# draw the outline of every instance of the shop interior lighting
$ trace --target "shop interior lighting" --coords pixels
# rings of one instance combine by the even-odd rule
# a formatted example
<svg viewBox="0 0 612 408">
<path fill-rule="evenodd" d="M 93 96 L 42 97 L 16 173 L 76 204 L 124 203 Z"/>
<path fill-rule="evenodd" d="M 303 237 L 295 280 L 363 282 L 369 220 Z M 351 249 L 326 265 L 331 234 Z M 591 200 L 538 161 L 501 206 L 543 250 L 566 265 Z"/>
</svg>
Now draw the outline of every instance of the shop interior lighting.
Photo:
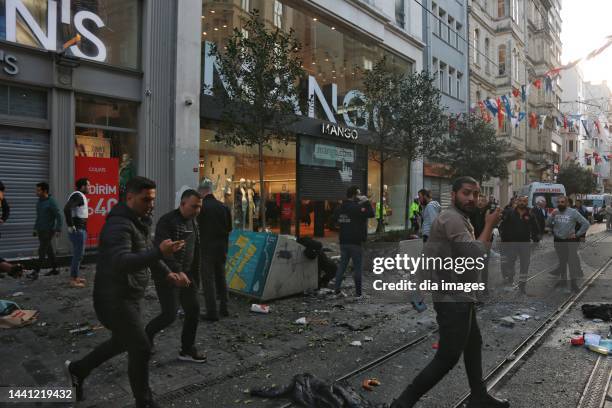
<svg viewBox="0 0 612 408">
<path fill-rule="evenodd" d="M 213 14 L 215 13 L 215 10 L 211 10 L 210 13 Z"/>
<path fill-rule="evenodd" d="M 332 26 L 331 29 L 332 30 L 336 30 L 336 28 Z"/>
<path fill-rule="evenodd" d="M 216 27 L 215 26 L 214 31 L 217 31 L 220 30 Z"/>
<path fill-rule="evenodd" d="M 205 36 L 207 35 L 207 32 L 205 32 L 201 33 Z"/>
<path fill-rule="evenodd" d="M 314 20 L 312 21 L 315 21 L 316 23 L 317 19 L 316 17 L 312 19 Z"/>
</svg>

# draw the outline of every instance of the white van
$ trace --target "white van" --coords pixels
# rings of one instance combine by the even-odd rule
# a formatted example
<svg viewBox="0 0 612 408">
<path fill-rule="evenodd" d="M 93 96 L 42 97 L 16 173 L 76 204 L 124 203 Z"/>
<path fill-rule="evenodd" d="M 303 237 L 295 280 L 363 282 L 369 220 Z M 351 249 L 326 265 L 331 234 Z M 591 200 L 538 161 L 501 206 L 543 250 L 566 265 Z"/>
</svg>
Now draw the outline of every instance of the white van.
<svg viewBox="0 0 612 408">
<path fill-rule="evenodd" d="M 595 217 L 603 206 L 604 202 L 604 194 L 576 194 L 576 200 L 581 200 L 583 205 L 587 211 L 590 216 Z"/>
<path fill-rule="evenodd" d="M 535 207 L 537 202 L 543 198 L 546 200 L 546 207 L 548 212 L 552 212 L 553 209 L 557 207 L 557 199 L 561 196 L 565 196 L 566 192 L 565 187 L 561 184 L 537 182 L 533 182 L 522 187 L 518 195 L 523 195 L 529 197 L 528 206 L 531 208 Z"/>
</svg>

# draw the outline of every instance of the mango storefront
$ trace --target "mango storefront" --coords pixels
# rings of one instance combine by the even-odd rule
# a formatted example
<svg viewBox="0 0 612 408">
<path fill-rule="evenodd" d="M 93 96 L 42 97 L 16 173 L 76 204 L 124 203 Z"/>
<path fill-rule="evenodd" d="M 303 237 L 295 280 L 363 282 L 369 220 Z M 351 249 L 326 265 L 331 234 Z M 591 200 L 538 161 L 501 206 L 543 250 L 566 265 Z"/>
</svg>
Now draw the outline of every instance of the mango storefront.
<svg viewBox="0 0 612 408">
<path fill-rule="evenodd" d="M 202 21 L 203 25 L 202 58 L 203 93 L 201 97 L 200 178 L 208 177 L 216 183 L 215 195 L 232 209 L 235 229 L 258 231 L 261 224 L 258 209 L 262 202 L 259 186 L 258 157 L 256 147 L 230 146 L 215 141 L 216 129 L 222 114 L 211 89 L 222 89 L 222 78 L 210 53 L 210 43 L 224 44 L 234 27 L 240 28 L 247 12 L 256 8 L 272 28 L 293 29 L 297 38 L 303 45 L 302 61 L 309 78 L 301 85 L 308 100 L 314 100 L 315 107 L 304 113 L 292 127 L 293 137 L 276 141 L 264 150 L 265 223 L 273 232 L 298 236 L 334 237 L 337 229 L 330 217 L 350 186 L 355 184 L 376 203 L 380 201 L 378 153 L 369 147 L 373 142 L 363 115 L 357 107 L 362 103 L 360 90 L 362 86 L 359 70 L 368 69 L 384 55 L 397 70 L 411 72 L 414 63 L 393 53 L 375 42 L 343 27 L 337 27 L 311 11 L 280 1 L 272 2 L 259 0 L 243 3 L 241 7 L 234 3 L 223 4 L 210 0 L 203 0 Z M 404 159 L 385 163 L 384 213 L 387 230 L 403 229 L 406 210 L 408 163 Z M 372 220 L 369 231 L 374 232 L 377 223 Z"/>
</svg>

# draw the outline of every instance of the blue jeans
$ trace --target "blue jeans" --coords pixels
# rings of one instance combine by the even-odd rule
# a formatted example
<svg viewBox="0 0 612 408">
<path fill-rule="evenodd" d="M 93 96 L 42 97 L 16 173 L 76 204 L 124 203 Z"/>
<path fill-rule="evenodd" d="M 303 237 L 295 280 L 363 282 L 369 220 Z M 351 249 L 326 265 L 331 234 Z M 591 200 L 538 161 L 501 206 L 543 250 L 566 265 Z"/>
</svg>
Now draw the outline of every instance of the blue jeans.
<svg viewBox="0 0 612 408">
<path fill-rule="evenodd" d="M 343 278 L 349 262 L 352 258 L 353 266 L 353 275 L 357 296 L 361 296 L 362 292 L 362 259 L 363 251 L 361 245 L 345 244 L 340 244 L 341 256 L 340 264 L 336 272 L 335 287 L 336 292 L 340 291 Z"/>
<path fill-rule="evenodd" d="M 77 229 L 76 231 L 68 234 L 73 248 L 73 255 L 71 263 L 71 267 L 70 276 L 74 278 L 78 277 L 80 265 L 84 255 L 85 249 L 85 243 L 87 238 L 87 234 L 86 230 Z"/>
</svg>

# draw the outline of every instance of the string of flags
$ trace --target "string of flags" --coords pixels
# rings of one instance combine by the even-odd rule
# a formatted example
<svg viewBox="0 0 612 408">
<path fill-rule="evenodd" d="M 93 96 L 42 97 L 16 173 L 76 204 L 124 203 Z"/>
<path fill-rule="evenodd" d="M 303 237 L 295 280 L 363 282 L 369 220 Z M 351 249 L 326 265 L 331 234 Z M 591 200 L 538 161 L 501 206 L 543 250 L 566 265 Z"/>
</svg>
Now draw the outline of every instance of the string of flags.
<svg viewBox="0 0 612 408">
<path fill-rule="evenodd" d="M 528 83 L 517 88 L 513 87 L 510 93 L 498 97 L 481 100 L 472 105 L 472 111 L 476 112 L 476 105 L 484 121 L 491 123 L 496 118 L 499 129 L 503 127 L 504 121 L 509 120 L 513 127 L 518 127 L 523 120 L 527 119 L 530 128 L 536 129 L 540 132 L 545 128 L 554 128 L 558 130 L 562 127 L 567 130 L 578 131 L 583 127 L 588 138 L 595 131 L 600 135 L 602 131 L 602 124 L 596 119 L 583 119 L 584 115 L 564 113 L 558 116 L 533 112 L 527 113 L 526 105 L 532 88 L 539 90 L 543 88 L 545 93 L 552 93 L 554 81 L 561 72 L 575 66 L 583 60 L 589 60 L 597 56 L 612 45 L 612 35 L 606 37 L 605 44 L 589 53 L 583 58 L 579 58 L 564 65 L 550 70 Z M 612 125 L 604 123 L 603 128 L 608 130 Z M 607 161 L 611 157 L 603 157 Z"/>
</svg>

